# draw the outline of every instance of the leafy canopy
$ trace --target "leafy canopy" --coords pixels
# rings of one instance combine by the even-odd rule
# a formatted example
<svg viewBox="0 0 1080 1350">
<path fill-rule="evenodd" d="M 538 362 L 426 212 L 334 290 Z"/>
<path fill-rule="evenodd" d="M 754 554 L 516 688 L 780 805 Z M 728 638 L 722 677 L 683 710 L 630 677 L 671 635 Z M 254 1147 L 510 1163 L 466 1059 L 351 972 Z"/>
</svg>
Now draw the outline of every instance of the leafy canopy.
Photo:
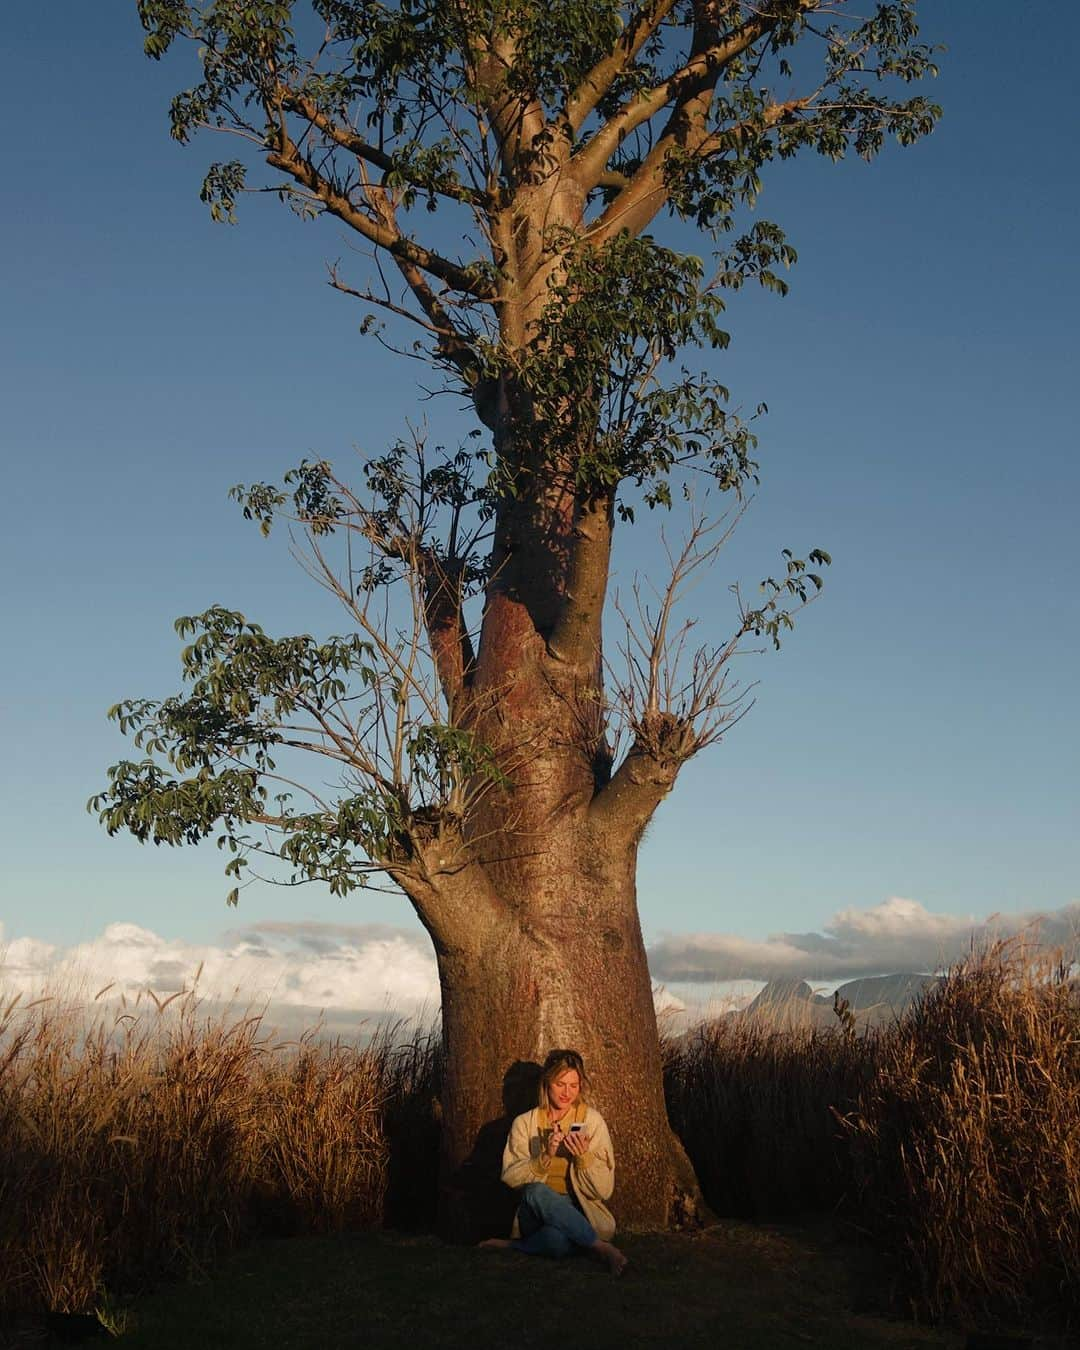
<svg viewBox="0 0 1080 1350">
<path fill-rule="evenodd" d="M 516 552 L 550 581 L 564 608 L 576 602 L 568 576 L 587 576 L 589 543 L 642 507 L 668 507 L 700 483 L 738 500 L 757 473 L 754 417 L 740 418 L 720 381 L 684 363 L 688 350 L 725 348 L 724 294 L 753 282 L 782 296 L 796 253 L 778 224 L 752 216 L 767 172 L 801 152 L 872 159 L 890 138 L 905 146 L 931 131 L 941 110 L 910 86 L 935 73 L 933 49 L 920 40 L 914 0 L 890 0 L 860 14 L 843 0 L 262 0 L 137 0 L 148 55 L 158 61 L 187 44 L 198 74 L 171 102 L 171 134 L 182 143 L 206 129 L 236 137 L 242 156 L 211 164 L 201 192 L 215 220 L 233 222 L 243 193 L 274 193 L 304 218 L 335 217 L 374 260 L 359 282 L 332 266 L 330 284 L 365 305 L 364 330 L 407 354 L 426 356 L 471 403 L 480 424 L 469 447 L 447 450 L 404 441 L 368 461 L 356 493 L 323 461 L 305 461 L 284 483 L 237 488 L 244 512 L 267 532 L 280 515 L 298 523 L 308 543 L 307 565 L 344 603 L 353 637 L 273 639 L 242 616 L 218 607 L 179 621 L 187 694 L 160 702 L 129 700 L 110 713 L 145 756 L 113 766 L 107 790 L 91 801 L 107 829 L 170 845 L 217 835 L 236 878 L 254 852 L 286 858 L 294 881 L 324 879 L 340 894 L 381 866 L 401 877 L 434 837 L 452 862 L 470 810 L 514 780 L 514 753 L 482 744 L 472 680 L 479 662 L 467 606 L 506 583 Z M 659 606 L 640 605 L 641 633 L 627 639 L 625 679 L 609 699 L 599 674 L 590 675 L 601 730 L 621 717 L 632 756 L 681 761 L 733 720 L 725 667 L 744 637 L 779 638 L 819 586 L 828 554 L 786 555 L 783 575 L 764 582 L 757 607 L 741 602 L 732 638 L 695 654 L 685 679 L 677 670 L 686 629 L 670 637 L 671 607 L 683 581 L 715 552 L 698 524 Z M 664 214 L 705 232 L 710 261 L 676 250 L 660 236 Z M 336 770 L 335 786 L 300 787 L 294 763 L 313 754 Z M 347 540 L 347 566 L 336 569 L 325 550 L 331 540 Z M 595 670 L 600 622 L 593 614 L 589 649 L 582 664 Z M 397 336 L 406 322 L 420 332 L 410 348 Z M 548 557 L 526 552 L 540 538 Z M 404 604 L 383 600 L 397 586 Z"/>
<path fill-rule="evenodd" d="M 157 60 L 183 42 L 194 48 L 201 77 L 172 100 L 172 135 L 184 143 L 203 128 L 233 134 L 247 147 L 246 157 L 212 164 L 201 193 L 217 220 L 232 220 L 243 191 L 274 191 L 303 215 L 336 215 L 400 273 L 399 289 L 379 270 L 379 284 L 356 288 L 333 269 L 335 286 L 422 328 L 420 344 L 472 398 L 481 420 L 495 429 L 500 381 L 519 381 L 519 395 L 500 414 L 517 432 L 497 446 L 506 484 L 524 490 L 522 441 L 570 442 L 578 486 L 608 493 L 628 479 L 650 505 L 671 502 L 670 470 L 689 461 L 730 489 L 747 477 L 752 440 L 722 414 L 728 399 L 722 384 L 685 371 L 665 387 L 660 377 L 686 343 L 725 346 L 722 292 L 753 280 L 782 293 L 795 253 L 777 224 L 740 218 L 757 201 L 766 167 L 807 149 L 837 160 L 850 150 L 870 160 L 889 137 L 908 145 L 932 129 L 940 109 L 906 87 L 935 72 L 932 49 L 919 39 L 914 0 L 878 4 L 868 16 L 823 0 L 561 0 L 540 4 L 532 0 L 138 0 L 147 53 Z M 646 232 L 662 210 L 697 224 L 716 241 L 715 267 L 678 254 Z M 545 301 L 519 332 L 506 317 L 523 294 Z M 249 190 L 248 174 L 260 159 L 277 173 Z M 441 241 L 456 240 L 464 255 L 444 254 Z M 556 202 L 561 192 L 579 204 L 569 213 Z M 427 240 L 431 212 L 447 216 Z"/>
</svg>

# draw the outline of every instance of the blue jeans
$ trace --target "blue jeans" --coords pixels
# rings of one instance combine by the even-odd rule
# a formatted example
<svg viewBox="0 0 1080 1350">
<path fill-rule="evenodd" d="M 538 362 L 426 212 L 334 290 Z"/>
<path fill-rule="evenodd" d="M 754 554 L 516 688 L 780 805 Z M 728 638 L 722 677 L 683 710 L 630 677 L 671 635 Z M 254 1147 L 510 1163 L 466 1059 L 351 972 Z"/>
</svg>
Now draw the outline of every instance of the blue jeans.
<svg viewBox="0 0 1080 1350">
<path fill-rule="evenodd" d="M 515 1248 L 528 1254 L 558 1257 L 567 1256 L 575 1246 L 590 1247 L 598 1240 L 595 1230 L 569 1197 L 553 1190 L 541 1181 L 524 1186 L 518 1212 L 518 1222 L 522 1236 L 512 1242 Z"/>
</svg>

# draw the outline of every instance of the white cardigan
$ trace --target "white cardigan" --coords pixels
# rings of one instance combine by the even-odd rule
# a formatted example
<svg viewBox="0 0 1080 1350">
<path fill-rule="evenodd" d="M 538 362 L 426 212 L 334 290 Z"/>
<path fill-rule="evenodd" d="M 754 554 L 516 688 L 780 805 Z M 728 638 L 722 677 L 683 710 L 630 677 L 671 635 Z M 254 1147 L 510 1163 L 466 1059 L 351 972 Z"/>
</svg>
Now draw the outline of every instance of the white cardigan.
<svg viewBox="0 0 1080 1350">
<path fill-rule="evenodd" d="M 588 1153 L 572 1160 L 567 1172 L 568 1182 L 585 1215 L 600 1239 L 610 1240 L 616 1231 L 614 1218 L 604 1203 L 611 1197 L 614 1186 L 614 1157 L 609 1131 L 600 1113 L 590 1106 L 586 1106 L 584 1125 L 591 1142 Z M 534 1108 L 514 1118 L 504 1150 L 501 1179 L 509 1188 L 518 1189 L 531 1182 L 544 1182 L 545 1170 L 540 1162 L 543 1146 L 538 1127 L 539 1108 Z M 513 1236 L 519 1236 L 518 1224 L 515 1216 Z"/>
</svg>

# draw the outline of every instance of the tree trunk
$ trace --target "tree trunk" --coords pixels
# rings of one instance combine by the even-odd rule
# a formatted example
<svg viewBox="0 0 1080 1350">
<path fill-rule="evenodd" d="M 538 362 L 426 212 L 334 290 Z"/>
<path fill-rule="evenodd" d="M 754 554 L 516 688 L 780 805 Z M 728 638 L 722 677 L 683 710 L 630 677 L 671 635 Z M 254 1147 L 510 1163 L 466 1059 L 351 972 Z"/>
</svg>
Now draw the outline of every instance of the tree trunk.
<svg viewBox="0 0 1080 1350">
<path fill-rule="evenodd" d="M 538 409 L 513 373 L 526 366 L 531 338 L 564 261 L 545 255 L 547 232 L 559 223 L 579 230 L 584 202 L 554 175 L 539 190 L 530 222 L 522 215 L 508 247 L 522 284 L 507 286 L 499 321 L 505 351 L 518 353 L 501 382 L 495 424 L 496 453 L 518 488 L 499 501 L 479 646 L 464 678 L 456 646 L 445 661 L 432 640 L 455 718 L 492 751 L 506 781 L 485 786 L 462 820 L 462 852 L 475 871 L 440 877 L 441 898 L 428 908 L 439 964 L 446 1066 L 443 1100 L 440 1212 L 442 1232 L 463 1242 L 508 1233 L 516 1200 L 499 1181 L 502 1152 L 512 1118 L 536 1104 L 539 1066 L 553 1048 L 580 1050 L 592 1085 L 588 1095 L 610 1126 L 617 1164 L 613 1211 L 621 1227 L 661 1228 L 692 1220 L 704 1211 L 693 1169 L 668 1124 L 652 990 L 636 907 L 635 871 L 640 833 L 676 775 L 676 762 L 642 772 L 635 758 L 614 781 L 603 686 L 602 624 L 614 515 L 611 491 L 582 487 L 573 468 L 582 448 L 558 398 Z"/>
<path fill-rule="evenodd" d="M 702 1206 L 692 1167 L 667 1122 L 652 988 L 636 910 L 632 859 L 622 859 L 621 876 L 613 877 L 609 863 L 562 857 L 548 853 L 551 870 L 542 902 L 508 907 L 505 918 L 479 926 L 439 957 L 446 1060 L 440 1194 L 440 1227 L 449 1238 L 464 1242 L 508 1234 L 516 1201 L 499 1180 L 502 1151 L 512 1118 L 537 1103 L 539 1066 L 550 1049 L 572 1047 L 582 1052 L 590 1082 L 588 1096 L 610 1126 L 616 1159 L 616 1189 L 612 1207 L 620 1228 L 662 1228 L 696 1217 Z"/>
</svg>

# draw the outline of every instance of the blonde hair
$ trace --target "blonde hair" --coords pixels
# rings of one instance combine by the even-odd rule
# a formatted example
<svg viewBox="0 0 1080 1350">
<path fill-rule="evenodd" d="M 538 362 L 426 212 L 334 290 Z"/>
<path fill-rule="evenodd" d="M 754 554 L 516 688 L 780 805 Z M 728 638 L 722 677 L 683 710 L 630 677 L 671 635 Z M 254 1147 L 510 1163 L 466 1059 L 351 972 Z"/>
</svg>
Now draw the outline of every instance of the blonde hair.
<svg viewBox="0 0 1080 1350">
<path fill-rule="evenodd" d="M 548 1090 L 555 1080 L 565 1072 L 571 1070 L 578 1073 L 580 1081 L 579 1101 L 586 1102 L 586 1091 L 589 1086 L 589 1081 L 584 1068 L 583 1058 L 579 1052 L 573 1049 L 555 1049 L 548 1054 L 543 1065 L 538 1086 L 538 1106 L 547 1107 L 549 1103 Z"/>
</svg>

